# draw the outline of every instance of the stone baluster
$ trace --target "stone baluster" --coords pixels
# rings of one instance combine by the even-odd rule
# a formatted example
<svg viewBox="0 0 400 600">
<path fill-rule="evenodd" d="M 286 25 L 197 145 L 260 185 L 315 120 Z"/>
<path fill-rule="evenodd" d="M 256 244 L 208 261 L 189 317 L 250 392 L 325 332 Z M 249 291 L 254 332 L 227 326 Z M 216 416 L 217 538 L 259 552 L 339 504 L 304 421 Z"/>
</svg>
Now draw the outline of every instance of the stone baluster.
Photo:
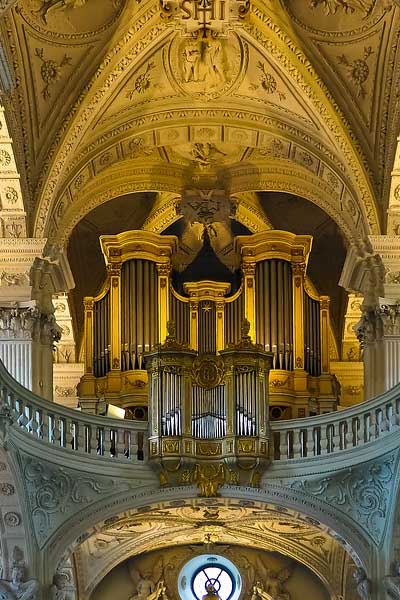
<svg viewBox="0 0 400 600">
<path fill-rule="evenodd" d="M 83 422 L 76 421 L 76 446 L 77 444 L 76 450 L 80 452 L 81 453 L 85 453 L 85 426 Z"/>
<path fill-rule="evenodd" d="M 295 428 L 293 432 L 293 457 L 294 459 L 301 458 L 302 443 L 301 442 L 301 429 L 299 428 Z"/>
<path fill-rule="evenodd" d="M 117 430 L 116 441 L 116 454 L 118 458 L 122 458 L 124 456 L 125 446 L 125 438 L 126 430 L 122 428 L 119 427 Z"/>
<path fill-rule="evenodd" d="M 340 435 L 339 430 L 340 426 L 340 422 L 336 422 L 338 423 L 334 423 L 333 428 L 334 426 L 333 435 L 333 452 L 337 453 L 341 449 L 340 444 Z"/>
</svg>

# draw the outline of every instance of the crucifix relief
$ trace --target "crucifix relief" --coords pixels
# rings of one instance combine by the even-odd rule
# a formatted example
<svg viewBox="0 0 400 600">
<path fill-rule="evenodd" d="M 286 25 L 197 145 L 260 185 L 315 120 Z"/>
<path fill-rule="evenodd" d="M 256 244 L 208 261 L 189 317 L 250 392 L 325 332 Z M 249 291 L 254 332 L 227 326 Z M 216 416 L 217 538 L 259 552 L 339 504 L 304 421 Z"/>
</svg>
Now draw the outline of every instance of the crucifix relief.
<svg viewBox="0 0 400 600">
<path fill-rule="evenodd" d="M 191 36 L 195 34 L 207 37 L 210 33 L 214 36 L 219 35 L 226 36 L 229 29 L 239 22 L 247 15 L 250 9 L 250 0 L 160 0 L 161 12 L 161 16 L 174 22 L 177 27 L 183 31 L 184 35 Z"/>
</svg>

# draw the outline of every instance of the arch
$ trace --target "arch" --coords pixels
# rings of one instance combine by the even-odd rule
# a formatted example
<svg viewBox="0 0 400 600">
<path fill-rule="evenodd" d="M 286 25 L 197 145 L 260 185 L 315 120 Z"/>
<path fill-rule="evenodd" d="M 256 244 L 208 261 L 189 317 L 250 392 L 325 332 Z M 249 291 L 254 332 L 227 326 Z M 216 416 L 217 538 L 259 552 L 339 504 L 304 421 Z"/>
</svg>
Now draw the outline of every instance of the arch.
<svg viewBox="0 0 400 600">
<path fill-rule="evenodd" d="M 65 244 L 77 223 L 94 208 L 119 196 L 140 191 L 154 191 L 172 194 L 166 198 L 163 226 L 167 227 L 176 220 L 176 214 L 173 208 L 173 198 L 180 195 L 186 174 L 185 168 L 180 165 L 172 165 L 161 162 L 145 161 L 139 163 L 135 159 L 119 162 L 104 170 L 84 185 L 80 190 L 74 202 L 68 204 L 65 199 L 66 193 L 59 199 L 52 217 L 52 226 L 49 232 L 50 241 Z M 346 196 L 348 209 L 343 211 L 343 205 L 337 197 L 335 204 L 329 201 L 329 197 L 335 197 L 335 191 L 330 183 L 318 177 L 303 167 L 291 161 L 278 159 L 271 161 L 259 161 L 243 166 L 239 165 L 226 169 L 225 178 L 227 189 L 234 196 L 244 193 L 260 191 L 282 191 L 301 196 L 320 207 L 337 223 L 349 244 L 365 236 L 367 232 L 363 227 L 362 219 L 350 194 Z M 254 212 L 254 220 L 248 210 L 246 215 L 247 223 L 256 231 L 260 226 L 261 213 Z M 157 207 L 159 220 L 164 209 L 162 205 Z"/>
<path fill-rule="evenodd" d="M 319 540 L 315 548 L 326 540 L 344 557 L 351 557 L 346 561 L 352 565 L 363 566 L 368 570 L 370 557 L 367 543 L 355 524 L 341 515 L 341 521 L 335 510 L 314 499 L 299 498 L 294 490 L 284 487 L 279 495 L 276 486 L 262 490 L 225 486 L 221 491 L 220 499 L 210 501 L 211 505 L 216 502 L 218 506 L 225 506 L 235 511 L 235 519 L 229 519 L 231 523 L 238 522 L 238 510 L 243 514 L 252 513 L 252 519 L 259 522 L 274 510 L 274 519 L 289 519 L 300 524 Z M 80 546 L 90 544 L 94 536 L 115 535 L 114 528 L 136 513 L 148 523 L 152 515 L 164 522 L 168 521 L 166 514 L 186 506 L 205 506 L 207 501 L 195 497 L 196 491 L 192 485 L 187 487 L 158 489 L 144 487 L 135 494 L 131 491 L 117 497 L 113 496 L 86 509 L 64 523 L 46 543 L 47 552 L 46 571 L 54 569 L 53 563 L 66 551 L 77 552 Z M 130 540 L 126 545 L 116 544 L 107 547 L 107 564 L 102 567 L 92 584 L 92 588 L 116 565 L 133 554 L 151 550 L 177 540 L 175 529 L 160 528 L 144 533 L 141 543 L 130 534 Z M 264 543 L 268 533 L 270 537 L 268 549 L 280 552 L 308 566 L 329 587 L 332 583 L 324 570 L 326 555 L 322 553 L 318 560 L 314 552 L 312 559 L 307 559 L 309 552 L 300 546 L 289 545 L 287 537 L 282 539 L 259 527 L 249 534 L 248 522 L 244 524 L 242 535 L 250 546 L 256 547 Z M 187 543 L 188 525 L 178 527 L 181 543 Z M 191 536 L 196 535 L 198 543 L 202 541 L 202 527 L 191 528 Z M 230 539 L 229 534 L 220 529 L 222 543 Z M 338 589 L 331 589 L 331 593 L 339 594 Z M 325 521 L 317 521 L 321 516 Z M 238 540 L 236 531 L 234 539 Z"/>
<path fill-rule="evenodd" d="M 44 171 L 35 222 L 35 236 L 40 237 L 48 234 L 55 207 L 66 191 L 63 186 L 87 166 L 91 160 L 123 141 L 138 135 L 158 122 L 163 129 L 181 126 L 189 131 L 191 123 L 214 124 L 221 128 L 227 122 L 239 135 L 246 134 L 246 128 L 257 134 L 264 131 L 287 140 L 295 139 L 313 163 L 312 153 L 335 170 L 338 165 L 344 170 L 340 177 L 345 179 L 357 218 L 363 222 L 359 234 L 379 233 L 380 227 L 371 184 L 362 160 L 362 155 L 353 135 L 341 112 L 305 56 L 288 34 L 283 16 L 270 14 L 268 6 L 261 2 L 255 2 L 251 22 L 240 30 L 240 35 L 285 74 L 292 87 L 314 114 L 315 134 L 303 124 L 296 126 L 287 118 L 261 108 L 257 112 L 247 110 L 245 104 L 237 98 L 229 98 L 233 108 L 226 109 L 226 97 L 213 103 L 211 117 L 209 104 L 192 107 L 188 98 L 179 98 L 171 102 L 151 102 L 107 130 L 106 123 L 96 138 L 90 128 L 97 123 L 116 92 L 144 63 L 159 48 L 174 35 L 174 31 L 164 25 L 156 11 L 149 11 L 146 2 L 138 10 L 138 21 L 134 21 L 130 35 L 121 38 L 107 56 L 93 79 L 85 96 L 71 112 L 61 138 L 56 141 Z M 318 169 L 318 177 L 330 171 Z M 154 139 L 149 146 L 157 146 Z"/>
</svg>

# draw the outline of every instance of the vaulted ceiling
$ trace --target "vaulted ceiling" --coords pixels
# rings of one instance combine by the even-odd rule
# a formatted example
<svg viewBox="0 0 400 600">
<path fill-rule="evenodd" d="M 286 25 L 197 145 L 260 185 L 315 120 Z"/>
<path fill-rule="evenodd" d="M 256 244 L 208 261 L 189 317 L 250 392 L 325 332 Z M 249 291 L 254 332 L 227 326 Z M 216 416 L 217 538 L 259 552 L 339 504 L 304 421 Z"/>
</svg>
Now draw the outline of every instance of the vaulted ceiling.
<svg viewBox="0 0 400 600">
<path fill-rule="evenodd" d="M 30 233 L 65 241 L 74 227 L 92 208 L 114 197 L 137 191 L 179 192 L 196 169 L 214 169 L 220 171 L 231 192 L 274 190 L 301 195 L 317 204 L 337 222 L 346 238 L 351 240 L 383 232 L 399 121 L 398 100 L 400 76 L 399 50 L 400 10 L 395 0 L 251 0 L 249 14 L 224 36 L 201 43 L 203 77 L 193 70 L 193 40 L 183 35 L 180 22 L 163 17 L 160 0 L 21 0 L 9 3 L 0 20 L 2 49 L 1 74 L 3 97 L 20 173 Z"/>
</svg>

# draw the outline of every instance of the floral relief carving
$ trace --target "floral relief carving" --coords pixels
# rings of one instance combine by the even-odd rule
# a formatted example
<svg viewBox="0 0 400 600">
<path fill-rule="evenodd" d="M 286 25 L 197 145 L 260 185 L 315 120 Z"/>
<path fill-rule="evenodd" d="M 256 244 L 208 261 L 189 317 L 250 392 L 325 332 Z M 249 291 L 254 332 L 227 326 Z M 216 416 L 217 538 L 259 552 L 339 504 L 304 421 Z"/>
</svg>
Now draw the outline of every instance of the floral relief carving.
<svg viewBox="0 0 400 600">
<path fill-rule="evenodd" d="M 8 166 L 11 162 L 11 157 L 9 153 L 6 150 L 2 149 L 0 151 L 0 167 L 4 167 Z"/>
<path fill-rule="evenodd" d="M 362 98 L 365 98 L 366 93 L 364 85 L 368 79 L 370 73 L 370 69 L 367 62 L 370 56 L 374 53 L 371 46 L 364 48 L 364 54 L 363 58 L 360 58 L 350 61 L 344 54 L 338 57 L 339 64 L 345 65 L 348 76 L 357 89 L 357 95 Z"/>
<path fill-rule="evenodd" d="M 42 63 L 40 71 L 41 77 L 45 85 L 42 91 L 42 95 L 45 101 L 51 96 L 50 89 L 53 84 L 60 79 L 61 74 L 61 70 L 65 65 L 71 66 L 71 57 L 65 55 L 59 63 L 52 59 L 44 59 L 44 52 L 43 48 L 36 48 L 35 52 L 37 57 L 42 61 Z"/>
<path fill-rule="evenodd" d="M 0 286 L 21 286 L 29 284 L 29 277 L 28 273 L 12 273 L 2 272 L 0 275 Z"/>
<path fill-rule="evenodd" d="M 18 198 L 18 191 L 11 187 L 6 187 L 4 191 L 5 198 L 9 204 L 14 204 L 17 202 Z"/>
<path fill-rule="evenodd" d="M 346 513 L 367 530 L 376 543 L 380 542 L 384 534 L 387 514 L 389 506 L 395 467 L 396 456 L 394 453 L 374 462 L 362 464 L 358 467 L 352 467 L 348 469 L 320 479 L 311 479 L 303 481 L 294 481 L 290 487 L 318 497 Z"/>
<path fill-rule="evenodd" d="M 20 525 L 21 523 L 21 516 L 19 513 L 15 512 L 7 512 L 4 516 L 4 521 L 7 527 L 16 527 Z"/>
<path fill-rule="evenodd" d="M 2 482 L 1 484 L 0 482 L 0 495 L 9 496 L 13 495 L 15 492 L 15 488 L 13 484 L 7 483 Z"/>
<path fill-rule="evenodd" d="M 286 96 L 278 89 L 278 85 L 275 77 L 271 73 L 266 70 L 264 63 L 263 64 L 260 60 L 257 65 L 260 72 L 258 84 L 251 84 L 251 89 L 256 90 L 260 88 L 266 93 L 271 95 L 277 92 L 280 100 L 285 100 Z"/>
<path fill-rule="evenodd" d="M 145 70 L 140 74 L 136 78 L 134 82 L 134 88 L 127 93 L 127 98 L 132 99 L 136 93 L 141 94 L 145 93 L 150 87 L 152 82 L 151 77 L 151 72 L 155 67 L 155 63 L 149 62 Z"/>
</svg>

